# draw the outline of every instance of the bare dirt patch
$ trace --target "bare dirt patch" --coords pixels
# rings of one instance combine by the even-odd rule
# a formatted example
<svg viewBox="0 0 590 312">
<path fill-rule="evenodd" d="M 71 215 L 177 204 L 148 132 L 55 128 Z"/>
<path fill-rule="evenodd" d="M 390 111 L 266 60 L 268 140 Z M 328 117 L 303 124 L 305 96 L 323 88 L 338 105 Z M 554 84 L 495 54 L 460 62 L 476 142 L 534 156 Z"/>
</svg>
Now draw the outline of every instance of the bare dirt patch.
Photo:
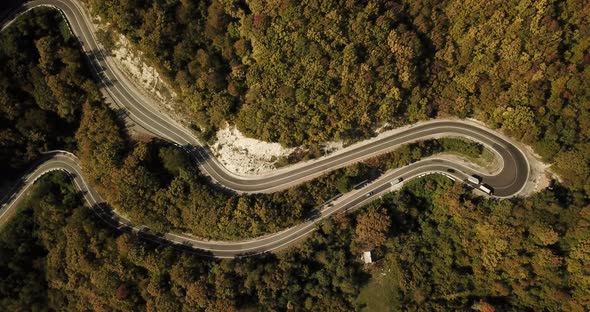
<svg viewBox="0 0 590 312">
<path fill-rule="evenodd" d="M 541 191 L 549 186 L 551 180 L 555 179 L 559 180 L 561 178 L 555 173 L 550 170 L 551 164 L 547 164 L 541 161 L 541 157 L 534 152 L 533 149 L 525 145 L 521 145 L 523 146 L 519 146 L 525 153 L 529 162 L 530 175 L 527 183 L 519 195 L 522 196 L 529 196 L 533 194 Z"/>
</svg>

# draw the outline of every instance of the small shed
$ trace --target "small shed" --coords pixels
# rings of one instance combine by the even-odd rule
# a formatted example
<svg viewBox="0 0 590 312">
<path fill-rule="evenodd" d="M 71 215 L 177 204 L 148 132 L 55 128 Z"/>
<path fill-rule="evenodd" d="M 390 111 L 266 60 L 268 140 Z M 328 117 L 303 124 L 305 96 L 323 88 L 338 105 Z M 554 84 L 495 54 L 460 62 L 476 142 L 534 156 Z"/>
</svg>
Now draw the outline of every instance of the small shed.
<svg viewBox="0 0 590 312">
<path fill-rule="evenodd" d="M 363 260 L 365 264 L 371 264 L 372 262 L 371 252 L 369 251 L 365 251 L 364 253 L 363 251 L 362 260 Z"/>
</svg>

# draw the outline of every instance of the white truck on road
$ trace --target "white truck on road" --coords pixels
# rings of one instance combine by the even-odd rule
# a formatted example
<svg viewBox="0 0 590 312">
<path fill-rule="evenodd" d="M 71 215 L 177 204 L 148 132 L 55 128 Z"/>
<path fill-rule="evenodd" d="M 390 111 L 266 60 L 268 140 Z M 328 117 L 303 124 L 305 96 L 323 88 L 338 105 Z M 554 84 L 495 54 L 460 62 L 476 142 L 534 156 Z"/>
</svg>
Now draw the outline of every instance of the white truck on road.
<svg viewBox="0 0 590 312">
<path fill-rule="evenodd" d="M 393 180 L 390 184 L 392 186 L 393 186 L 402 182 L 403 180 L 403 178 L 401 177 L 398 178 Z"/>
<path fill-rule="evenodd" d="M 492 195 L 492 191 L 493 192 L 492 188 L 484 184 L 480 184 L 479 187 L 479 189 L 489 195 Z"/>
</svg>

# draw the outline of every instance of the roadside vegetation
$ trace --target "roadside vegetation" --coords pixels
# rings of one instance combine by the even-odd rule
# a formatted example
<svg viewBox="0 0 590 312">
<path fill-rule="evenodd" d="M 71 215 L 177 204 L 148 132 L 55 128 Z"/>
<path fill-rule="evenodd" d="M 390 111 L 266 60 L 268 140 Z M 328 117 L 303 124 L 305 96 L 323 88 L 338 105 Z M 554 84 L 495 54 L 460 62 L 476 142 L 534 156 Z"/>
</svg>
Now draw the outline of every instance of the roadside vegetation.
<svg viewBox="0 0 590 312">
<path fill-rule="evenodd" d="M 109 204 L 135 223 L 145 225 L 157 232 L 177 231 L 190 233 L 202 238 L 223 239 L 249 238 L 278 231 L 301 222 L 315 213 L 317 207 L 333 196 L 352 190 L 353 186 L 366 180 L 375 179 L 387 170 L 400 167 L 438 152 L 451 151 L 475 158 L 482 154 L 483 148 L 480 144 L 466 142 L 458 139 L 431 140 L 403 146 L 394 151 L 342 169 L 336 170 L 326 175 L 287 190 L 270 194 L 241 195 L 231 194 L 212 186 L 209 180 L 199 172 L 194 162 L 180 148 L 157 141 L 146 143 L 131 142 L 126 139 L 123 128 L 117 123 L 117 117 L 104 105 L 85 105 L 79 130 L 76 135 L 79 147 L 78 155 L 84 167 L 85 176 Z"/>
<path fill-rule="evenodd" d="M 584 200 L 573 198 L 571 191 L 561 187 L 539 193 L 529 198 L 513 200 L 483 200 L 465 192 L 461 187 L 442 177 L 434 177 L 410 182 L 403 190 L 368 206 L 373 207 L 385 207 L 392 220 L 389 237 L 382 247 L 375 250 L 374 257 L 380 260 L 371 268 L 374 278 L 362 288 L 356 307 L 365 307 L 367 311 L 376 311 L 381 302 L 388 302 L 389 306 L 378 311 L 416 310 L 473 310 L 478 311 L 551 310 L 586 311 L 590 304 L 590 285 L 587 278 L 589 274 L 590 252 L 586 247 L 590 238 L 590 211 Z"/>
<path fill-rule="evenodd" d="M 233 311 L 328 310 L 332 311 L 375 310 L 382 301 L 389 310 L 468 310 L 485 311 L 544 310 L 584 311 L 590 308 L 590 287 L 588 281 L 590 210 L 567 189 L 559 187 L 525 199 L 497 201 L 475 197 L 461 186 L 442 176 L 432 176 L 410 182 L 400 191 L 386 196 L 353 215 L 338 215 L 323 222 L 309 238 L 279 254 L 236 260 L 214 260 L 150 243 L 132 234 L 118 232 L 100 222 L 88 208 L 82 205 L 80 198 L 64 174 L 54 173 L 43 178 L 34 188 L 31 199 L 0 233 L 0 309 L 7 311 L 28 310 L 37 307 L 41 310 L 176 311 L 186 310 Z M 366 267 L 360 260 L 360 252 L 372 249 L 375 263 Z"/>
</svg>

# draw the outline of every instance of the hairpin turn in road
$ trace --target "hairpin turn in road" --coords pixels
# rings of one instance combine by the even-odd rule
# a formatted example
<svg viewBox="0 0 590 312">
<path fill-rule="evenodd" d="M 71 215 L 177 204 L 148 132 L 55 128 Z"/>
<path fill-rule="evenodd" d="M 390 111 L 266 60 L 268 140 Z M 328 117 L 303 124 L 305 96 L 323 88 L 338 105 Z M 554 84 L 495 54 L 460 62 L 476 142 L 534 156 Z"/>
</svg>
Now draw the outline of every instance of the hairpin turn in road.
<svg viewBox="0 0 590 312">
<path fill-rule="evenodd" d="M 494 152 L 502 164 L 501 170 L 492 176 L 476 172 L 464 165 L 443 159 L 429 158 L 389 172 L 361 189 L 345 194 L 336 200 L 319 207 L 317 216 L 298 225 L 278 233 L 245 241 L 210 241 L 195 239 L 189 236 L 170 233 L 158 236 L 152 234 L 143 226 L 135 226 L 128 220 L 106 207 L 101 197 L 85 181 L 79 160 L 72 153 L 57 151 L 48 153 L 46 159 L 19 180 L 13 189 L 0 202 L 0 225 L 6 221 L 26 192 L 39 177 L 52 170 L 62 170 L 69 173 L 77 187 L 84 195 L 85 200 L 105 222 L 122 230 L 139 231 L 149 239 L 170 243 L 185 249 L 190 249 L 205 255 L 223 258 L 230 258 L 276 251 L 301 239 L 314 230 L 317 222 L 334 214 L 353 210 L 391 190 L 392 182 L 402 177 L 404 181 L 426 174 L 440 172 L 466 183 L 469 176 L 476 174 L 481 177 L 481 185 L 490 188 L 496 197 L 509 197 L 519 194 L 528 181 L 530 169 L 526 156 L 517 146 L 500 134 L 470 121 L 460 120 L 431 120 L 407 127 L 392 135 L 352 146 L 330 156 L 295 166 L 287 167 L 266 175 L 256 176 L 240 176 L 228 171 L 190 131 L 158 110 L 152 99 L 147 96 L 118 69 L 96 40 L 95 29 L 83 6 L 75 0 L 39 0 L 27 2 L 18 8 L 0 16 L 5 22 L 0 24 L 2 30 L 9 26 L 20 14 L 36 7 L 45 6 L 53 7 L 61 12 L 68 23 L 71 31 L 79 40 L 96 78 L 103 86 L 102 91 L 107 99 L 125 111 L 130 120 L 156 136 L 180 145 L 193 156 L 202 171 L 222 186 L 240 193 L 269 193 L 286 189 L 334 170 L 390 151 L 404 144 L 434 137 L 460 137 L 481 143 Z"/>
</svg>

